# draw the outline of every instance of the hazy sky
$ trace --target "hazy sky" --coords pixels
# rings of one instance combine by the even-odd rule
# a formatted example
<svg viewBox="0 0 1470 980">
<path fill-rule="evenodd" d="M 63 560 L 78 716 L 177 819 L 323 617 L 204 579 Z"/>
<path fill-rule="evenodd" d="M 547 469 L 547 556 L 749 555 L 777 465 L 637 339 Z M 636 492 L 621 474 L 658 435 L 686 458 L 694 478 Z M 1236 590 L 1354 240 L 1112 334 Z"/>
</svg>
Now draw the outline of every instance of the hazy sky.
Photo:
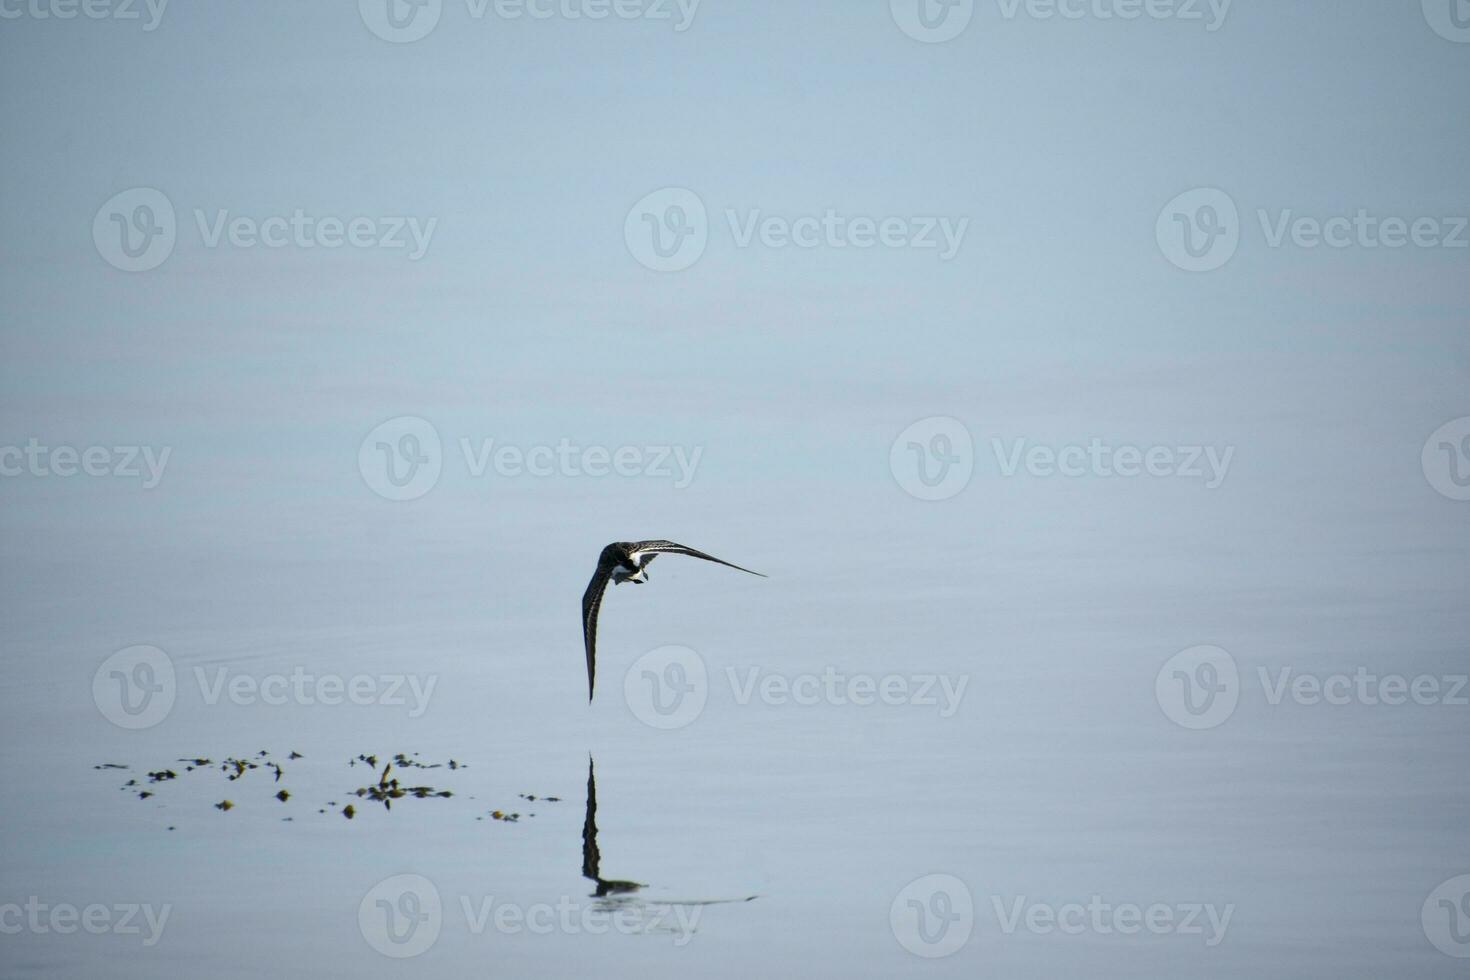
<svg viewBox="0 0 1470 980">
<path fill-rule="evenodd" d="M 975 436 L 982 471 L 995 472 L 990 438 L 1237 444 L 1234 472 L 1263 477 L 1252 520 L 1284 518 L 1269 499 L 1328 467 L 1350 472 L 1333 494 L 1370 500 L 1387 486 L 1372 473 L 1421 480 L 1413 462 L 1430 431 L 1465 413 L 1467 264 L 1464 83 L 1470 75 L 1470 44 L 1436 3 L 1175 4 L 986 2 L 924 8 L 935 35 L 902 3 L 623 3 L 602 20 L 596 2 L 252 5 L 89 7 L 118 17 L 58 19 L 44 0 L 6 0 L 0 34 L 6 180 L 0 186 L 2 442 L 173 447 L 156 501 L 108 478 L 57 494 L 55 481 L 6 477 L 8 549 L 51 514 L 47 553 L 85 555 L 87 537 L 190 512 L 189 533 L 233 535 L 274 526 L 258 507 L 291 506 L 307 524 L 356 506 L 383 517 L 352 463 L 366 434 L 386 418 L 426 417 L 447 446 L 441 488 L 417 512 L 476 507 L 459 443 L 704 446 L 696 486 L 746 503 L 789 514 L 795 486 L 892 494 L 890 442 L 918 418 L 954 416 Z M 658 481 L 522 479 L 506 484 L 521 491 L 627 496 L 634 524 L 693 502 L 690 495 L 648 495 Z M 1185 271 L 1179 220 L 1206 221 L 1220 198 L 1175 198 L 1212 187 L 1234 208 L 1233 235 L 1203 238 L 1213 271 Z M 660 210 L 692 196 L 706 216 L 679 271 L 653 271 L 649 219 L 672 237 L 699 214 Z M 969 530 L 980 499 L 882 513 Z M 1428 221 L 1424 246 L 1374 247 L 1382 220 Z M 1347 248 L 1296 237 L 1300 217 L 1337 224 Z M 138 205 L 171 208 L 170 236 L 142 236 Z M 154 268 L 128 273 L 119 235 L 125 226 Z M 1395 495 L 1406 513 L 1450 503 Z M 858 503 L 843 522 L 860 526 L 879 516 Z"/>
</svg>

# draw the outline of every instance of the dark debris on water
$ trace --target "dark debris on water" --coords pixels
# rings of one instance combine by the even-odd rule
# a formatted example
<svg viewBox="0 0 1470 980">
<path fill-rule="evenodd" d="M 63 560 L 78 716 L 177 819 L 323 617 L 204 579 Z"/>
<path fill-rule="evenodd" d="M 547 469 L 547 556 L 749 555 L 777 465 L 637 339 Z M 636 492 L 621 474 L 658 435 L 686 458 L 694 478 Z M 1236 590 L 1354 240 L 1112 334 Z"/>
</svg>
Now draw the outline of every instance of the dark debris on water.
<svg viewBox="0 0 1470 980">
<path fill-rule="evenodd" d="M 392 801 L 404 799 L 452 798 L 452 790 L 427 785 L 404 785 L 395 770 L 463 769 L 466 765 L 453 758 L 444 763 L 422 761 L 416 753 L 395 753 L 373 783 L 352 792 L 359 799 L 383 803 L 385 809 L 391 809 Z M 252 784 L 251 771 L 269 772 L 272 777 L 269 784 L 279 784 L 287 774 L 286 766 L 272 758 L 270 751 L 262 749 L 249 756 L 227 757 L 217 764 L 211 758 L 202 756 L 182 757 L 175 761 L 183 764 L 183 774 L 215 772 L 222 773 L 228 782 L 241 782 L 242 788 L 236 795 L 246 793 L 245 784 Z M 181 773 L 169 767 L 145 771 L 149 786 L 180 780 Z M 139 799 L 159 799 L 156 788 L 140 789 L 138 778 L 130 778 L 119 788 L 134 792 Z M 364 763 L 377 771 L 378 755 L 364 753 L 349 761 L 349 767 Z M 271 796 L 282 804 L 289 804 L 294 797 L 289 789 L 277 786 Z M 108 762 L 93 766 L 95 770 L 127 771 L 128 765 Z M 215 809 L 226 813 L 240 804 L 227 798 L 213 804 Z M 356 814 L 356 807 L 349 803 L 339 812 L 350 821 Z M 288 763 L 305 758 L 302 753 L 292 750 L 284 761 Z M 339 806 L 335 801 L 329 801 L 316 812 L 324 814 Z M 520 794 L 523 799 L 536 800 L 534 795 Z M 519 813 L 508 818 L 518 819 Z M 546 801 L 555 797 L 541 797 Z"/>
<path fill-rule="evenodd" d="M 422 799 L 433 797 L 448 798 L 454 794 L 448 790 L 438 790 L 429 786 L 402 786 L 397 778 L 390 776 L 394 763 L 387 763 L 376 784 L 359 788 L 355 791 L 357 796 L 383 803 L 385 808 L 390 808 L 393 800 L 411 797 Z M 420 768 L 438 768 L 438 763 L 431 766 L 412 762 L 408 765 Z M 395 757 L 395 762 L 405 758 L 401 755 Z"/>
</svg>

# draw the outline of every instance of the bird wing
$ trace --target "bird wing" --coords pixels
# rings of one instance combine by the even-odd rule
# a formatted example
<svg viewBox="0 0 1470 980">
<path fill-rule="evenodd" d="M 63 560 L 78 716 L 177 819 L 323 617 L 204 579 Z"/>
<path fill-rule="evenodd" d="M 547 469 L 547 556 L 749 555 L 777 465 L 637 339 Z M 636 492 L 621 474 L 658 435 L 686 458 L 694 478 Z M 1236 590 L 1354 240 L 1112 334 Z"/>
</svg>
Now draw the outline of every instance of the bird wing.
<svg viewBox="0 0 1470 980">
<path fill-rule="evenodd" d="M 582 602 L 585 650 L 589 689 L 589 703 L 592 699 L 595 671 L 595 657 L 597 618 L 604 593 L 610 580 L 611 571 L 599 565 L 584 594 Z"/>
<path fill-rule="evenodd" d="M 709 561 L 762 577 L 768 577 L 763 574 L 725 561 L 686 546 L 667 540 L 650 540 L 637 542 L 629 549 L 631 556 L 637 559 L 644 555 L 654 555 L 663 553 L 683 555 Z"/>
</svg>

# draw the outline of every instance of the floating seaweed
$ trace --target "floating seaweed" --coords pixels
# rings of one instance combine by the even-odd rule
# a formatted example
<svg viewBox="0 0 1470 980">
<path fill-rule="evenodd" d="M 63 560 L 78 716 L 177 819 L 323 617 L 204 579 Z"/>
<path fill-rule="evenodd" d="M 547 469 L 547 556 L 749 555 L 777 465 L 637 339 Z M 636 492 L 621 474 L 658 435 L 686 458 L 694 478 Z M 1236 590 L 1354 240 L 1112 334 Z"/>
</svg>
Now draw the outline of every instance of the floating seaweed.
<svg viewBox="0 0 1470 980">
<path fill-rule="evenodd" d="M 377 784 L 358 788 L 355 792 L 357 796 L 384 803 L 385 809 L 391 809 L 391 801 L 409 796 L 422 799 L 431 797 L 448 798 L 454 794 L 448 790 L 440 790 L 427 786 L 402 786 L 396 777 L 391 777 L 393 763 L 386 763 Z M 419 766 L 423 768 L 434 768 L 429 766 Z"/>
<path fill-rule="evenodd" d="M 237 780 L 248 770 L 258 768 L 257 764 L 241 759 L 231 758 L 225 760 L 221 767 L 221 771 L 229 772 L 231 769 L 235 770 L 227 776 L 232 781 Z"/>
<path fill-rule="evenodd" d="M 218 771 L 230 782 L 240 781 L 252 770 L 269 770 L 273 776 L 271 782 L 280 784 L 286 768 L 271 757 L 267 749 L 248 756 L 228 756 L 218 763 L 204 756 L 178 758 L 182 771 L 169 768 L 145 770 L 148 789 L 141 788 L 142 777 L 129 778 L 120 789 L 134 793 L 140 800 L 155 797 L 154 785 L 180 780 L 182 773 Z M 453 758 L 446 763 L 428 762 L 418 758 L 418 753 L 394 753 L 391 761 L 385 763 L 373 782 L 354 791 L 352 795 L 359 799 L 382 803 L 389 810 L 393 801 L 405 798 L 451 798 L 454 794 L 451 790 L 423 784 L 408 784 L 400 778 L 400 770 L 421 769 L 462 769 L 466 765 Z M 361 754 L 348 762 L 353 766 L 362 763 L 377 769 L 378 754 Z M 99 770 L 128 770 L 129 766 L 117 763 L 101 763 L 92 768 Z M 225 799 L 212 805 L 224 813 L 238 805 L 233 799 Z M 292 797 L 291 791 L 278 787 L 272 794 L 282 804 Z M 340 810 L 348 820 L 356 815 L 355 805 L 350 803 Z M 322 814 L 340 806 L 336 801 L 329 801 L 317 811 Z M 293 750 L 287 760 L 304 759 L 303 753 Z"/>
</svg>

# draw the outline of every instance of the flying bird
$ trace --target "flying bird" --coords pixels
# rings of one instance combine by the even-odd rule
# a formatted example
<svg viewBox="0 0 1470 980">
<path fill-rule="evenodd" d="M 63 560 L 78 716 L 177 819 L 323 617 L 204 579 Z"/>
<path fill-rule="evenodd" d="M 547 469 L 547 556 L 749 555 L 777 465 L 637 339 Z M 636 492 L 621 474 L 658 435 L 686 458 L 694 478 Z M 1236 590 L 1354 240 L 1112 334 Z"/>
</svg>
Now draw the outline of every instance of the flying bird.
<svg viewBox="0 0 1470 980">
<path fill-rule="evenodd" d="M 717 558 L 686 546 L 667 540 L 649 540 L 636 542 L 616 542 L 608 545 L 601 552 L 595 572 L 584 594 L 582 602 L 585 649 L 589 688 L 589 703 L 592 699 L 594 682 L 597 617 L 605 591 L 610 581 L 615 584 L 627 582 L 642 584 L 648 581 L 647 567 L 658 554 L 678 554 L 702 559 L 762 577 L 767 576 Z"/>
</svg>

